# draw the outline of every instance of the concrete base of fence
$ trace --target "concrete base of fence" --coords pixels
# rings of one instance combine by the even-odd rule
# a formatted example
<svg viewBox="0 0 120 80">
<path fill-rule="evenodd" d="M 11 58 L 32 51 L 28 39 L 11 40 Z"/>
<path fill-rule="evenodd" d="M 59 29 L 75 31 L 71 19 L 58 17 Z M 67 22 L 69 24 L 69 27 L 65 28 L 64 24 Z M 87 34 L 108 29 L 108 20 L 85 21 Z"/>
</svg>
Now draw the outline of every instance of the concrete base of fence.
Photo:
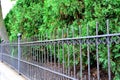
<svg viewBox="0 0 120 80">
<path fill-rule="evenodd" d="M 17 72 L 12 69 L 7 65 L 1 62 L 0 63 L 0 80 L 27 80 L 22 76 L 17 73 Z"/>
</svg>

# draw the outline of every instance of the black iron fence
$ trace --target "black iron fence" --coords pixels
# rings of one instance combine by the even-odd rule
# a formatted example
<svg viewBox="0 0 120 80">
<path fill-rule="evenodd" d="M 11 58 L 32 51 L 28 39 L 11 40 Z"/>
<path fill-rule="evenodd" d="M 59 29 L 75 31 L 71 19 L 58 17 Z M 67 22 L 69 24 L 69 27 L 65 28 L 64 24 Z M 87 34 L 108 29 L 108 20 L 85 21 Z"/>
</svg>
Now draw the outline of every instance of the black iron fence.
<svg viewBox="0 0 120 80">
<path fill-rule="evenodd" d="M 18 42 L 16 43 L 2 43 L 1 46 L 1 53 L 0 57 L 3 62 L 5 62 L 11 66 L 21 74 L 25 75 L 28 79 L 33 80 L 112 80 L 115 76 L 114 72 L 111 68 L 113 67 L 112 63 L 114 58 L 113 57 L 114 49 L 117 48 L 119 53 L 119 47 L 115 47 L 115 46 L 119 46 L 120 40 L 120 33 L 110 34 L 109 33 L 109 25 L 107 20 L 107 34 L 99 35 L 98 34 L 98 26 L 96 23 L 96 34 L 95 36 L 91 36 L 79 37 L 81 36 L 70 38 L 65 38 L 49 40 L 38 41 L 26 42 L 20 42 L 20 35 L 18 35 Z M 68 35 L 68 29 L 67 32 L 67 37 Z M 88 29 L 87 27 L 87 31 L 88 33 Z"/>
</svg>

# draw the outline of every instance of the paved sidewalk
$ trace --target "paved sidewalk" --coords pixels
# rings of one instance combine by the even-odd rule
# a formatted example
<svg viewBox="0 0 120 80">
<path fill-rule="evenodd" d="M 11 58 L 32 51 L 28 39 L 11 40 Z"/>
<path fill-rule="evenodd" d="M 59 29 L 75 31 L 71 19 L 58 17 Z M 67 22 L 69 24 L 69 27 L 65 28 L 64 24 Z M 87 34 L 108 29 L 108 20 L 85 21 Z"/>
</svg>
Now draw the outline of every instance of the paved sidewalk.
<svg viewBox="0 0 120 80">
<path fill-rule="evenodd" d="M 21 76 L 15 71 L 5 64 L 1 62 L 0 63 L 0 80 L 27 80 L 22 76 Z"/>
</svg>

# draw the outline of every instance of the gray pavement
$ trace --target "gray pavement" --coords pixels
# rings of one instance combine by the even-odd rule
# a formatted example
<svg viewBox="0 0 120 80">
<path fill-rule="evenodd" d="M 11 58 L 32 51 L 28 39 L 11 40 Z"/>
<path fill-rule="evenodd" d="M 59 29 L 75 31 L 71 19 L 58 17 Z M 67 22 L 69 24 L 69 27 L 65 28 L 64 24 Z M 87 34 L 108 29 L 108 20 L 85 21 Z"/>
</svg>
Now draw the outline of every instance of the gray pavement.
<svg viewBox="0 0 120 80">
<path fill-rule="evenodd" d="M 20 75 L 15 71 L 7 65 L 1 62 L 0 63 L 0 80 L 27 80 L 22 76 Z"/>
</svg>

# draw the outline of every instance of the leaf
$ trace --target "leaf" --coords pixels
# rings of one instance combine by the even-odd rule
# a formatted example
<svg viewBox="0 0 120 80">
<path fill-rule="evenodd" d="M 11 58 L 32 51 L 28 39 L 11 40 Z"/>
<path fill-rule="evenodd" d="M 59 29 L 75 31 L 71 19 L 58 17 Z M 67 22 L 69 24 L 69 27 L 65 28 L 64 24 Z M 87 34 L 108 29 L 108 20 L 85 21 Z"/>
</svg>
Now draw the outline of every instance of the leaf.
<svg viewBox="0 0 120 80">
<path fill-rule="evenodd" d="M 114 58 L 119 58 L 120 57 L 120 53 L 117 53 Z"/>
</svg>

